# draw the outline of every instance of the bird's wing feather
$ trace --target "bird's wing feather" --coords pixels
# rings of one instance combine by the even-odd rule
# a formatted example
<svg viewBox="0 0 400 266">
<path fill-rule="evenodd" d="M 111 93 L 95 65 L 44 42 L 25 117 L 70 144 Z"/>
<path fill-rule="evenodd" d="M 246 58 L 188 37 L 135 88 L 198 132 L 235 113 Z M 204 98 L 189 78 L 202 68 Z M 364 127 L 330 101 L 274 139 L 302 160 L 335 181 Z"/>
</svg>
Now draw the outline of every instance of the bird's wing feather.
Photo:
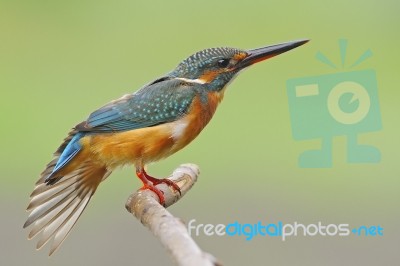
<svg viewBox="0 0 400 266">
<path fill-rule="evenodd" d="M 176 120 L 187 113 L 197 92 L 187 83 L 178 80 L 162 78 L 144 87 L 134 94 L 125 96 L 103 107 L 91 114 L 88 120 L 76 126 L 56 152 L 55 157 L 47 166 L 37 183 L 35 188 L 31 195 L 30 203 L 27 209 L 30 213 L 24 227 L 32 226 L 29 236 L 30 239 L 41 233 L 37 246 L 39 249 L 49 241 L 53 239 L 50 250 L 51 255 L 62 243 L 80 216 L 98 186 L 111 172 L 105 167 L 97 164 L 88 159 L 77 158 L 81 150 L 80 139 L 86 134 L 121 131 L 147 127 Z M 70 160 L 78 160 L 79 164 L 76 169 L 67 173 L 57 174 Z"/>
<path fill-rule="evenodd" d="M 104 167 L 93 164 L 89 159 L 80 163 L 80 166 L 75 170 L 67 174 L 61 179 L 53 185 L 49 185 L 44 182 L 44 175 L 40 178 L 34 190 L 31 195 L 30 203 L 27 209 L 30 213 L 28 218 L 23 227 L 32 226 L 29 236 L 30 239 L 41 233 L 37 246 L 38 250 L 50 240 L 53 239 L 50 250 L 50 255 L 60 246 L 82 213 L 101 181 L 105 179 L 111 172 Z M 56 162 L 51 162 L 48 167 L 43 173 L 52 172 Z M 57 156 L 53 161 L 58 160 Z"/>
<path fill-rule="evenodd" d="M 77 125 L 57 151 L 58 159 L 55 166 L 52 170 L 45 178 L 45 182 L 49 184 L 54 184 L 62 177 L 57 174 L 65 166 L 78 154 L 81 149 L 80 139 L 88 133 L 104 133 L 125 131 L 153 126 L 174 121 L 178 119 L 188 112 L 189 108 L 196 93 L 196 90 L 188 88 L 194 85 L 177 79 L 168 78 L 164 77 L 156 80 L 145 86 L 134 94 L 128 94 L 117 100 L 113 101 L 92 113 L 87 120 Z"/>
<path fill-rule="evenodd" d="M 162 78 L 144 87 L 135 93 L 126 95 L 106 105 L 92 113 L 86 121 L 76 126 L 75 129 L 82 132 L 102 133 L 123 131 L 137 129 L 174 121 L 186 114 L 197 91 L 189 88 L 192 84 L 176 79 L 164 79 Z"/>
</svg>

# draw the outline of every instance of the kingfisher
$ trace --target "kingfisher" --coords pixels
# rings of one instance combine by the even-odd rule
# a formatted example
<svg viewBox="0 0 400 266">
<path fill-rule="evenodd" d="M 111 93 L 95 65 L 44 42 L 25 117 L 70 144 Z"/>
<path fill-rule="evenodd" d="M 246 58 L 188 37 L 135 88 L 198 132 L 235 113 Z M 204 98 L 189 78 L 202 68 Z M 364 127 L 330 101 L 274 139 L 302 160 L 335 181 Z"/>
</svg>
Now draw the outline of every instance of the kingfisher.
<svg viewBox="0 0 400 266">
<path fill-rule="evenodd" d="M 90 114 L 88 118 L 74 127 L 56 151 L 37 182 L 31 195 L 27 211 L 30 212 L 24 228 L 32 225 L 28 238 L 30 239 L 41 233 L 37 246 L 38 250 L 52 239 L 49 255 L 58 249 L 84 210 L 100 183 L 106 179 L 116 168 L 126 165 L 134 165 L 137 177 L 144 183 L 141 189 L 149 189 L 157 195 L 161 205 L 165 200 L 163 194 L 155 185 L 165 183 L 180 193 L 179 186 L 167 179 L 158 179 L 151 176 L 145 171 L 145 165 L 170 156 L 190 143 L 210 121 L 223 97 L 227 86 L 241 71 L 254 64 L 293 49 L 307 42 L 309 40 L 297 40 L 255 49 L 245 50 L 225 47 L 205 49 L 190 56 L 181 62 L 174 70 L 144 86 L 134 93 L 125 95 L 107 104 Z"/>
</svg>

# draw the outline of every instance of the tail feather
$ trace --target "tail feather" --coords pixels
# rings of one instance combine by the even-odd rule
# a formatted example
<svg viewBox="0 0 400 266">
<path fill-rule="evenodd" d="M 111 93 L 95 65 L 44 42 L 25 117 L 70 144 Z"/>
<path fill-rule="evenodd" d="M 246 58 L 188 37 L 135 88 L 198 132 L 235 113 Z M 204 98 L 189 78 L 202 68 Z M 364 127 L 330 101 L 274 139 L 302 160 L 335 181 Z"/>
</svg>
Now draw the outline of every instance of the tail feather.
<svg viewBox="0 0 400 266">
<path fill-rule="evenodd" d="M 69 133 L 67 137 L 63 140 L 63 142 L 59 147 L 54 154 L 54 156 L 60 156 L 65 149 L 69 143 L 79 131 L 75 129 L 72 129 Z M 78 126 L 81 124 L 77 125 Z"/>
<path fill-rule="evenodd" d="M 76 185 L 77 180 L 80 176 L 76 175 L 66 180 L 61 180 L 57 183 L 51 186 L 44 184 L 35 188 L 31 195 L 31 199 L 28 207 L 27 210 L 30 211 L 33 206 L 39 206 L 39 205 L 44 203 L 53 197 L 55 197 L 62 193 L 67 189 L 74 189 L 74 185 Z"/>
<path fill-rule="evenodd" d="M 56 152 L 58 160 L 53 168 L 51 161 L 50 163 L 52 168 L 52 172 L 48 175 L 47 175 L 45 179 L 45 183 L 50 185 L 54 184 L 64 176 L 60 172 L 78 155 L 82 147 L 80 143 L 80 139 L 85 135 L 80 132 L 72 132 Z"/>
<path fill-rule="evenodd" d="M 37 186 L 38 186 L 44 183 L 44 181 L 52 172 L 56 164 L 59 159 L 60 154 L 54 153 L 54 159 L 47 164 L 45 170 L 41 173 L 40 177 L 35 184 Z"/>
<path fill-rule="evenodd" d="M 75 136 L 78 132 L 78 131 L 74 129 L 69 132 L 68 136 L 64 139 L 62 143 L 57 149 L 55 153 L 53 154 L 54 156 L 53 160 L 49 162 L 46 166 L 45 170 L 41 173 L 40 177 L 35 184 L 35 185 L 39 185 L 43 184 L 46 179 L 47 178 L 51 175 L 60 158 L 61 155 L 70 142 Z"/>
<path fill-rule="evenodd" d="M 37 249 L 39 249 L 46 243 L 56 234 L 60 234 L 65 235 L 70 231 L 68 229 L 66 232 L 65 224 L 69 222 L 72 218 L 72 222 L 75 223 L 81 214 L 90 199 L 91 195 L 89 193 L 84 199 L 80 198 L 79 196 L 75 196 L 58 214 L 51 219 L 43 230 L 41 237 L 37 243 Z M 54 240 L 51 248 L 50 254 L 53 252 L 51 251 L 55 249 L 59 246 L 54 246 Z"/>
<path fill-rule="evenodd" d="M 71 201 L 75 199 L 75 197 L 69 198 L 71 197 L 66 197 L 63 201 L 58 203 L 56 207 L 55 205 L 54 208 L 49 209 L 47 212 L 33 220 L 31 220 L 35 223 L 29 234 L 28 238 L 31 239 L 43 230 L 64 210 L 67 205 L 71 203 Z M 72 195 L 67 195 L 70 196 Z"/>
<path fill-rule="evenodd" d="M 45 215 L 51 211 L 64 203 L 64 202 L 69 200 L 71 195 L 76 194 L 73 187 L 69 186 L 62 191 L 55 194 L 51 194 L 40 202 L 34 202 L 32 198 L 28 208 L 31 212 L 24 226 L 26 227 L 30 225 L 37 220 L 41 218 Z M 42 194 L 47 194 L 46 191 Z M 41 194 L 38 195 L 41 196 Z"/>
<path fill-rule="evenodd" d="M 24 228 L 32 225 L 28 238 L 30 239 L 41 233 L 41 235 L 37 243 L 38 249 L 44 246 L 49 240 L 53 239 L 50 249 L 49 255 L 56 251 L 65 239 L 86 207 L 101 181 L 105 179 L 111 172 L 104 166 L 99 165 L 88 159 L 83 159 L 82 156 L 76 156 L 73 160 L 79 162 L 75 168 L 68 172 L 64 171 L 62 176 L 57 176 L 57 181 L 50 184 L 45 180 L 53 171 L 59 158 L 67 144 L 63 143 L 55 154 L 55 158 L 49 163 L 37 182 L 34 190 L 31 195 L 30 202 L 26 210 L 30 212 L 27 220 L 24 225 Z M 69 141 L 73 138 L 69 136 Z"/>
<path fill-rule="evenodd" d="M 60 180 L 54 184 L 50 185 L 45 182 L 41 177 L 43 183 L 36 184 L 36 185 L 33 191 L 30 196 L 31 200 L 30 204 L 34 201 L 39 200 L 45 196 L 45 194 L 54 194 L 57 192 L 55 191 L 60 191 L 68 186 L 72 185 L 77 182 L 79 181 L 79 176 L 82 174 L 80 169 L 73 171 L 63 176 L 61 176 Z"/>
<path fill-rule="evenodd" d="M 70 232 L 71 230 L 86 207 L 92 195 L 89 191 L 83 199 L 79 200 L 78 204 L 68 217 L 63 222 L 55 231 L 54 240 L 51 246 L 50 251 L 50 255 L 55 251 L 56 251 L 61 244 L 65 239 Z"/>
</svg>

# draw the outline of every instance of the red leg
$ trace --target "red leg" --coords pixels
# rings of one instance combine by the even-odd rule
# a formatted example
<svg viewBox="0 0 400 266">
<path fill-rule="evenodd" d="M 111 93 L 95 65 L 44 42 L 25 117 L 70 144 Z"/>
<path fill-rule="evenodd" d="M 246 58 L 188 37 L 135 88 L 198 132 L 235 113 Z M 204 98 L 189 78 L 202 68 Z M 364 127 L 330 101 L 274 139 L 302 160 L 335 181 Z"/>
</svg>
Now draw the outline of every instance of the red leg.
<svg viewBox="0 0 400 266">
<path fill-rule="evenodd" d="M 145 171 L 143 167 L 140 169 L 136 169 L 136 173 L 139 178 L 143 183 L 143 188 L 142 186 L 141 190 L 148 189 L 156 193 L 159 198 L 161 206 L 165 204 L 165 198 L 163 192 L 157 188 L 155 186 L 162 183 L 166 184 L 170 186 L 181 194 L 181 193 L 180 189 L 178 185 L 172 181 L 167 179 L 158 179 L 148 175 Z"/>
</svg>

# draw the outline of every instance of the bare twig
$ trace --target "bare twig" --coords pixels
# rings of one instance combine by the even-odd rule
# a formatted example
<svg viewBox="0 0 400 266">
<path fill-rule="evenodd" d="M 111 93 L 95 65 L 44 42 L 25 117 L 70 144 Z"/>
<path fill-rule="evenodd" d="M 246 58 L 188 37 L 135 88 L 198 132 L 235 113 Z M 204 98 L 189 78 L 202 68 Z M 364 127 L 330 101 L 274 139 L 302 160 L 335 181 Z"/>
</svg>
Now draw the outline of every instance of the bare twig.
<svg viewBox="0 0 400 266">
<path fill-rule="evenodd" d="M 215 258 L 211 255 L 202 251 L 190 236 L 187 231 L 186 227 L 181 220 L 175 217 L 162 206 L 160 205 L 158 197 L 155 193 L 149 190 L 140 190 L 130 195 L 126 203 L 126 209 L 133 214 L 159 239 L 162 244 L 168 251 L 174 261 L 178 265 L 190 266 L 195 265 L 203 266 L 220 265 Z M 165 184 L 160 184 L 155 186 L 164 193 L 165 199 L 165 206 L 167 207 L 178 201 L 195 183 L 199 174 L 199 170 L 197 166 L 193 164 L 183 164 L 175 170 L 168 179 L 175 182 L 179 186 L 181 191 L 181 195 Z"/>
</svg>

